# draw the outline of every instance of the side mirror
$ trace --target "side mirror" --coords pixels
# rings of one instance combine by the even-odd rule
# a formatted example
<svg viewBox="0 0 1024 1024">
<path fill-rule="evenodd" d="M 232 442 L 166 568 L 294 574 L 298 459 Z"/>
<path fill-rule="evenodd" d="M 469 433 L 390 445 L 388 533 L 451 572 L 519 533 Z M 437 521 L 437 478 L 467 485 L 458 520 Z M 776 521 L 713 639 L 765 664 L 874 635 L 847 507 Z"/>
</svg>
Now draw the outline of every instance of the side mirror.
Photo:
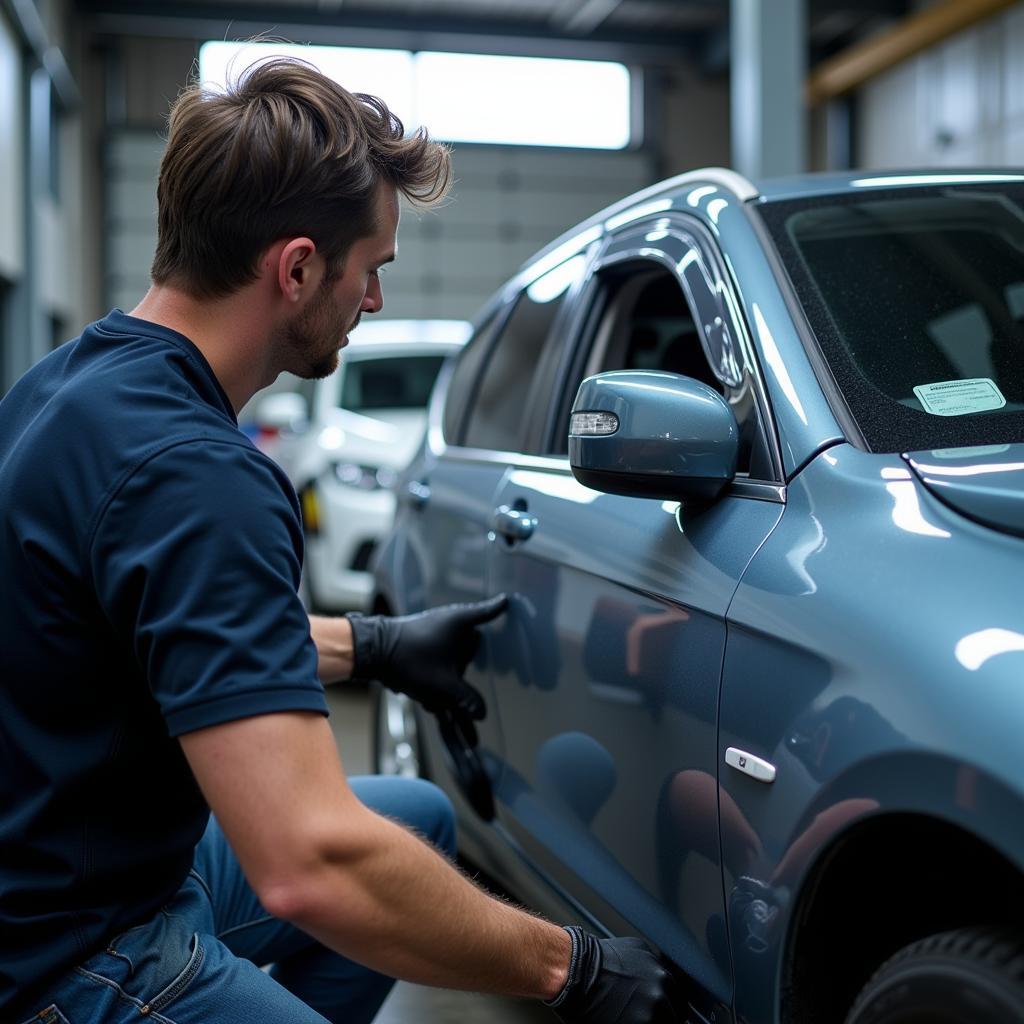
<svg viewBox="0 0 1024 1024">
<path fill-rule="evenodd" d="M 279 392 L 265 396 L 257 405 L 255 419 L 256 425 L 261 429 L 275 432 L 285 430 L 299 432 L 304 429 L 308 421 L 308 413 L 306 401 L 303 396 L 295 392 Z"/>
<path fill-rule="evenodd" d="M 574 477 L 587 487 L 611 493 L 668 500 L 711 501 L 735 478 L 740 432 L 733 413 L 721 395 L 703 383 L 672 373 L 648 371 L 611 371 L 584 379 L 573 405 L 569 436 L 569 458 Z"/>
</svg>

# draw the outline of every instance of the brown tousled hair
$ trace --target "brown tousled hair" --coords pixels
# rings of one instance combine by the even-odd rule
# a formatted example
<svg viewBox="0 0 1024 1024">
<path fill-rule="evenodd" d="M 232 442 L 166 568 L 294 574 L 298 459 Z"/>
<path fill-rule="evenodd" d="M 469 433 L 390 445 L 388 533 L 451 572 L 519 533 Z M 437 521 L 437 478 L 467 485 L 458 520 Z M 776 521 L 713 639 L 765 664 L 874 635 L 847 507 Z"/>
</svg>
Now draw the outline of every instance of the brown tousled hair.
<svg viewBox="0 0 1024 1024">
<path fill-rule="evenodd" d="M 422 128 L 406 139 L 401 121 L 375 96 L 351 93 L 305 62 L 291 58 L 274 58 L 249 66 L 225 94 L 206 92 L 194 83 L 179 96 L 170 113 L 168 142 L 160 169 L 158 189 L 158 243 L 150 275 L 155 283 L 173 285 L 200 299 L 228 295 L 256 279 L 259 258 L 271 244 L 283 238 L 309 236 L 326 260 L 329 277 L 338 273 L 350 245 L 375 231 L 377 185 L 385 179 L 412 202 L 427 206 L 446 195 L 451 175 L 449 149 L 431 140 Z"/>
</svg>

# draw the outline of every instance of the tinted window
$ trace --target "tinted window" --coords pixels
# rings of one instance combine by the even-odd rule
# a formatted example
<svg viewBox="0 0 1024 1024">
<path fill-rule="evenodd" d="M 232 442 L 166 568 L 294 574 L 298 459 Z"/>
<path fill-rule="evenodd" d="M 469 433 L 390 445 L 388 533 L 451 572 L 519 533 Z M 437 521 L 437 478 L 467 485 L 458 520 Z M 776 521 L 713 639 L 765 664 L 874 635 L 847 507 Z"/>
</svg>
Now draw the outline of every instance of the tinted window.
<svg viewBox="0 0 1024 1024">
<path fill-rule="evenodd" d="M 885 452 L 1019 441 L 1024 425 L 1024 188 L 988 186 L 922 190 L 767 205 L 763 211 L 825 359 L 870 448 Z"/>
<path fill-rule="evenodd" d="M 443 416 L 443 431 L 446 441 L 451 444 L 461 443 L 460 430 L 465 410 L 475 388 L 497 324 L 501 319 L 500 314 L 496 314 L 477 330 L 460 355 L 449 384 L 445 398 Z"/>
<path fill-rule="evenodd" d="M 386 409 L 408 409 L 425 407 L 444 357 L 439 355 L 351 360 L 345 368 L 342 393 L 338 404 L 343 408 L 358 412 Z"/>
<path fill-rule="evenodd" d="M 571 285 L 583 271 L 583 257 L 576 257 L 531 283 L 520 296 L 491 354 L 472 407 L 465 435 L 465 444 L 472 447 L 512 451 L 519 450 L 528 425 L 525 413 L 533 380 L 540 364 L 544 344 Z"/>
</svg>

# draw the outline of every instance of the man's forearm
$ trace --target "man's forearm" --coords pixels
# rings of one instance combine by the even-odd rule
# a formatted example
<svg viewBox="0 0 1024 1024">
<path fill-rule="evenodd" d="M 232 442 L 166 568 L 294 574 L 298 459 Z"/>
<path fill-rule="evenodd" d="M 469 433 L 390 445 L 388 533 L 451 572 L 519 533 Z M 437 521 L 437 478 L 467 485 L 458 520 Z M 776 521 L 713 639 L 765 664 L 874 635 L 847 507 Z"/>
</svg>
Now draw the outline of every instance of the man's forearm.
<svg viewBox="0 0 1024 1024">
<path fill-rule="evenodd" d="M 325 686 L 351 678 L 354 666 L 352 629 L 349 620 L 344 617 L 329 617 L 310 614 L 309 618 L 311 634 L 318 652 L 318 672 L 321 681 Z"/>
<path fill-rule="evenodd" d="M 564 930 L 485 893 L 424 842 L 397 825 L 366 810 L 358 823 L 348 822 L 344 848 L 325 845 L 322 856 L 282 898 L 279 906 L 269 893 L 270 911 L 288 919 L 329 947 L 383 973 L 422 984 L 535 998 L 554 999 L 566 981 L 572 941 Z"/>
</svg>

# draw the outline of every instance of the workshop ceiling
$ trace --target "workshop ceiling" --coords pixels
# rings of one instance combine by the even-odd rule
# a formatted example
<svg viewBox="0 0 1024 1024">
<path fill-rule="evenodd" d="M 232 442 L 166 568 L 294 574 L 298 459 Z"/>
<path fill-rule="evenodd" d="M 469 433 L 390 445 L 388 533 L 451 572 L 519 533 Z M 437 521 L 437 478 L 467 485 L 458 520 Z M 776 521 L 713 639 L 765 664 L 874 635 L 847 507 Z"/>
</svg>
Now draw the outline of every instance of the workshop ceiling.
<svg viewBox="0 0 1024 1024">
<path fill-rule="evenodd" d="M 450 48 L 473 49 L 483 36 L 501 42 L 505 53 L 517 48 L 542 53 L 555 47 L 569 55 L 573 42 L 581 47 L 581 55 L 596 55 L 595 47 L 621 48 L 621 59 L 693 60 L 710 73 L 723 72 L 728 66 L 729 0 L 177 0 L 173 5 L 160 0 L 79 0 L 78 8 L 95 16 L 101 31 L 113 31 L 118 19 L 135 34 L 166 34 L 172 24 L 190 20 L 200 23 L 208 35 L 217 25 L 237 38 L 257 32 L 302 28 L 313 41 L 331 41 L 332 33 L 343 31 L 361 36 L 357 45 L 373 45 L 373 34 L 405 34 L 406 38 L 429 37 L 424 48 L 436 48 L 437 38 L 447 39 Z M 807 0 L 812 63 L 907 14 L 911 0 Z"/>
</svg>

